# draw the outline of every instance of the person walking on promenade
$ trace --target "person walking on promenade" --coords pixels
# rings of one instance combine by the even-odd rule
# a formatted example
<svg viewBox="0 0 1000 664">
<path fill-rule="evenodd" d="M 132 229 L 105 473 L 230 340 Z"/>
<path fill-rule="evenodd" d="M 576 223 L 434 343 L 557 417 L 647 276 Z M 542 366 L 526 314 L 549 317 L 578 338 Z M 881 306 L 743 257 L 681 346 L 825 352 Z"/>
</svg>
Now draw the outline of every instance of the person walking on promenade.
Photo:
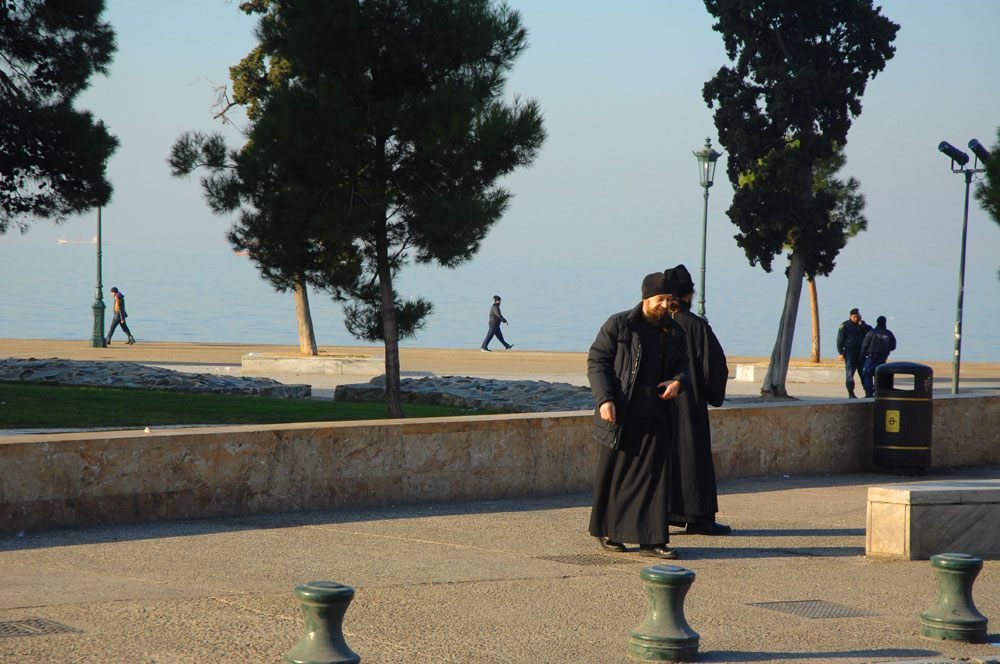
<svg viewBox="0 0 1000 664">
<path fill-rule="evenodd" d="M 878 316 L 876 327 L 867 333 L 862 344 L 861 354 L 864 359 L 864 364 L 862 374 L 862 383 L 866 398 L 874 397 L 874 390 L 873 381 L 875 372 L 878 366 L 885 364 L 889 355 L 896 347 L 896 339 L 892 332 L 887 329 L 885 316 Z"/>
<path fill-rule="evenodd" d="M 863 380 L 863 357 L 861 353 L 861 347 L 866 336 L 872 328 L 862 320 L 859 310 L 855 308 L 850 311 L 849 319 L 843 322 L 840 326 L 837 337 L 837 348 L 840 360 L 845 362 L 846 378 L 846 387 L 850 398 L 856 398 L 854 374 Z"/>
<path fill-rule="evenodd" d="M 673 289 L 670 311 L 674 323 L 684 334 L 692 388 L 684 391 L 677 398 L 678 413 L 672 461 L 670 520 L 671 525 L 685 527 L 688 534 L 728 535 L 732 528 L 715 521 L 718 510 L 717 487 L 711 445 L 711 434 L 707 405 L 721 406 L 724 401 L 729 372 L 725 352 L 708 322 L 690 311 L 695 286 L 687 267 L 681 264 L 664 272 Z"/>
<path fill-rule="evenodd" d="M 641 288 L 642 302 L 632 309 L 611 315 L 601 328 L 588 353 L 588 378 L 595 398 L 594 437 L 602 446 L 597 466 L 589 531 L 606 551 L 626 552 L 625 543 L 638 543 L 641 555 L 670 559 L 677 558 L 677 552 L 669 547 L 669 505 L 674 420 L 677 416 L 676 397 L 691 385 L 685 348 L 681 333 L 668 314 L 671 289 L 666 276 L 660 272 L 645 276 Z"/>
<path fill-rule="evenodd" d="M 125 321 L 127 314 L 125 307 L 125 300 L 124 296 L 117 287 L 112 287 L 111 292 L 114 298 L 114 313 L 111 325 L 106 340 L 106 345 L 110 346 L 113 334 L 119 325 L 126 334 L 128 338 L 126 343 L 130 345 L 136 343 Z"/>
<path fill-rule="evenodd" d="M 514 344 L 507 344 L 500 330 L 500 323 L 510 326 L 508 322 L 501 313 L 500 309 L 501 297 L 498 295 L 494 295 L 492 305 L 489 314 L 489 328 L 488 333 L 481 347 L 482 352 L 490 352 L 488 346 L 493 337 L 496 337 L 506 350 L 510 350 Z"/>
</svg>

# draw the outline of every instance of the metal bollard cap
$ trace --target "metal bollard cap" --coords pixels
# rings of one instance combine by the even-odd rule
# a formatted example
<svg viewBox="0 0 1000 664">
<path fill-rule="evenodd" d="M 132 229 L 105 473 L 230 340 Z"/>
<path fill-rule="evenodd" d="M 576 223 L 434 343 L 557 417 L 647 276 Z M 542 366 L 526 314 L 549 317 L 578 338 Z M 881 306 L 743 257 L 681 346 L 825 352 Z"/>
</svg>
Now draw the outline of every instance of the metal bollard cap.
<svg viewBox="0 0 1000 664">
<path fill-rule="evenodd" d="M 982 569 L 984 563 L 981 559 L 969 554 L 961 553 L 942 553 L 931 557 L 930 562 L 933 567 L 940 569 L 958 571 L 977 571 Z"/>
<path fill-rule="evenodd" d="M 355 593 L 354 588 L 343 584 L 327 581 L 312 581 L 297 586 L 294 593 L 298 599 L 320 603 L 325 603 L 351 601 Z"/>
<path fill-rule="evenodd" d="M 640 573 L 640 578 L 645 581 L 653 583 L 668 585 L 689 584 L 693 582 L 695 576 L 694 572 L 683 567 L 671 565 L 658 565 L 642 569 Z"/>
</svg>

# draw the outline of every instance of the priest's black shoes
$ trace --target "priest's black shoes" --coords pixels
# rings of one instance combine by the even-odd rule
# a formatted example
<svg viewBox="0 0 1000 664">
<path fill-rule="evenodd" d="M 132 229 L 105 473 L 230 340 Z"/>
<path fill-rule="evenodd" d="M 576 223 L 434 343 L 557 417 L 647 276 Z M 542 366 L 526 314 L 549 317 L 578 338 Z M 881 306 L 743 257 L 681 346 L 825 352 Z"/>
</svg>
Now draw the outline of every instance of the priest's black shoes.
<svg viewBox="0 0 1000 664">
<path fill-rule="evenodd" d="M 640 545 L 639 550 L 640 555 L 650 557 L 656 557 L 666 559 L 674 559 L 678 558 L 678 554 L 676 550 L 671 549 L 665 544 L 660 544 L 658 545 Z"/>
<path fill-rule="evenodd" d="M 716 522 L 711 523 L 688 523 L 685 532 L 687 534 L 710 535 L 710 536 L 727 535 L 731 533 L 732 529 L 730 526 L 721 524 Z"/>
<path fill-rule="evenodd" d="M 598 539 L 602 549 L 613 552 L 626 552 L 627 550 L 624 544 L 612 540 L 606 537 L 599 537 Z"/>
</svg>

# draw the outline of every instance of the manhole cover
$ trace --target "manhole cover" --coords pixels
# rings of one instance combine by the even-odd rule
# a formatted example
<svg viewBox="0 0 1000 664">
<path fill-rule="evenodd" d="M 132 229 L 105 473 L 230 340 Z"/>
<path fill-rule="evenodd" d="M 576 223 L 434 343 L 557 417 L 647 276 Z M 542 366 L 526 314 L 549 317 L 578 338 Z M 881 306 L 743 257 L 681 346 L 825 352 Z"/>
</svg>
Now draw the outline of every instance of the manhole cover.
<svg viewBox="0 0 1000 664">
<path fill-rule="evenodd" d="M 38 618 L 30 618 L 26 619 L 9 621 L 0 621 L 0 638 L 5 637 L 13 637 L 43 635 L 65 633 L 80 633 L 80 630 L 49 620 Z"/>
<path fill-rule="evenodd" d="M 874 614 L 850 607 L 820 600 L 803 600 L 796 601 L 750 603 L 749 606 L 756 606 L 813 619 L 868 616 Z"/>
<path fill-rule="evenodd" d="M 570 554 L 566 555 L 545 555 L 535 556 L 536 559 L 576 565 L 597 566 L 607 566 L 621 564 L 635 563 L 635 560 L 619 556 L 596 554 Z"/>
</svg>

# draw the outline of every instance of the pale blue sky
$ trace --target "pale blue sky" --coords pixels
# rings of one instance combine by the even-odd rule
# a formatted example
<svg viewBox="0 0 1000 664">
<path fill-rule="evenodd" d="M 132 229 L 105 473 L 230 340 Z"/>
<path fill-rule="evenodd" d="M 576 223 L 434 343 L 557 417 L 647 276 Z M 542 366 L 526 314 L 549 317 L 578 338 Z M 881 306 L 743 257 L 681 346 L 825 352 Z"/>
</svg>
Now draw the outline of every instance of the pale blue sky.
<svg viewBox="0 0 1000 664">
<path fill-rule="evenodd" d="M 597 261 L 606 256 L 634 259 L 637 276 L 683 261 L 696 274 L 700 249 L 702 198 L 692 154 L 710 136 L 718 148 L 711 112 L 700 97 L 703 84 L 726 61 L 721 38 L 701 2 L 564 0 L 515 0 L 532 44 L 513 70 L 507 92 L 540 101 L 549 138 L 534 166 L 508 178 L 514 204 L 481 247 L 483 258 L 511 257 L 530 262 L 569 257 Z M 877 306 L 920 307 L 916 294 L 955 301 L 964 185 L 935 147 L 943 139 L 963 148 L 974 137 L 992 147 L 1000 120 L 1000 48 L 993 37 L 1000 24 L 1000 1 L 980 0 L 946 3 L 935 0 L 885 0 L 882 13 L 900 25 L 895 56 L 867 89 L 862 112 L 849 134 L 845 174 L 858 177 L 867 200 L 868 231 L 847 244 L 832 278 L 820 281 L 821 301 L 833 309 L 824 323 L 829 326 L 859 300 L 862 307 Z M 221 130 L 212 117 L 213 83 L 228 83 L 228 69 L 254 46 L 253 21 L 238 11 L 237 3 L 218 0 L 109 0 L 106 16 L 116 30 L 119 50 L 108 78 L 96 78 L 79 102 L 105 121 L 122 142 L 108 168 L 116 195 L 103 212 L 107 253 L 153 245 L 228 249 L 223 235 L 230 221 L 209 214 L 196 181 L 171 178 L 165 161 L 172 142 L 186 129 Z M 735 230 L 725 215 L 732 193 L 720 163 L 709 204 L 708 301 L 729 294 L 728 307 L 768 290 L 766 314 L 776 320 L 781 301 L 770 301 L 784 263 L 776 260 L 773 276 L 751 267 L 732 238 Z M 1000 287 L 994 276 L 1000 263 L 1000 230 L 973 201 L 970 211 L 966 309 L 996 308 Z M 0 235 L 0 252 L 11 251 L 22 243 L 55 246 L 57 238 L 82 239 L 94 235 L 94 213 L 57 227 L 40 220 L 26 235 Z"/>
</svg>

